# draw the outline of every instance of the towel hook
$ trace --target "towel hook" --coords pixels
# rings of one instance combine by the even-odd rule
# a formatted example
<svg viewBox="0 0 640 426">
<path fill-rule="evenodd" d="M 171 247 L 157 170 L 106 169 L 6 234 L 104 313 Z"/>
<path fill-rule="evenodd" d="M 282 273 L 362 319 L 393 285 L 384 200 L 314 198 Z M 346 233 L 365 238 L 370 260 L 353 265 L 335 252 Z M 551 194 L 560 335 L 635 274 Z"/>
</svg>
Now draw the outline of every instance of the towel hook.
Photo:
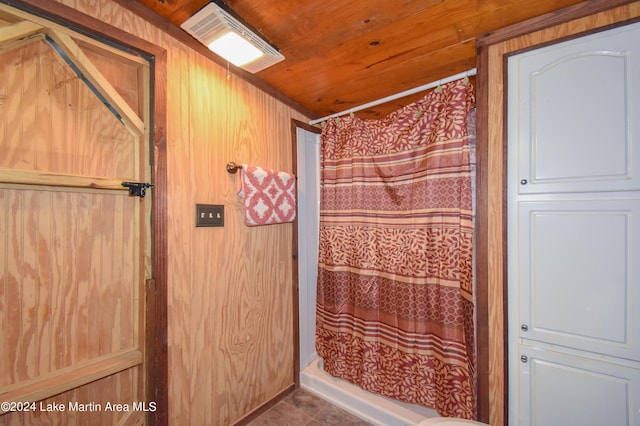
<svg viewBox="0 0 640 426">
<path fill-rule="evenodd" d="M 228 162 L 226 166 L 226 171 L 231 174 L 235 174 L 238 170 L 242 168 L 242 166 L 240 165 L 238 165 L 234 162 Z"/>
</svg>

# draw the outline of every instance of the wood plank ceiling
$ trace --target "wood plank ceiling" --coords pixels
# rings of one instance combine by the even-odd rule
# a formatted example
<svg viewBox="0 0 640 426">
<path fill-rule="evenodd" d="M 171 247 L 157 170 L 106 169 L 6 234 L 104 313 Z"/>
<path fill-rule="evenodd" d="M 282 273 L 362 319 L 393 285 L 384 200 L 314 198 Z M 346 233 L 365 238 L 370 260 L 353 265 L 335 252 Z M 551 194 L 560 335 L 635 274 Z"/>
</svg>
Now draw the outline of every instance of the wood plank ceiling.
<svg viewBox="0 0 640 426">
<path fill-rule="evenodd" d="M 344 110 L 474 68 L 476 64 L 475 38 L 494 30 L 576 4 L 583 0 L 285 0 L 227 0 L 226 4 L 276 46 L 285 57 L 284 61 L 257 73 L 256 77 L 320 117 Z M 178 27 L 194 13 L 207 4 L 209 0 L 137 0 L 143 5 Z M 363 119 L 380 117 L 416 99 L 422 94 L 387 103 L 358 113 Z"/>
</svg>

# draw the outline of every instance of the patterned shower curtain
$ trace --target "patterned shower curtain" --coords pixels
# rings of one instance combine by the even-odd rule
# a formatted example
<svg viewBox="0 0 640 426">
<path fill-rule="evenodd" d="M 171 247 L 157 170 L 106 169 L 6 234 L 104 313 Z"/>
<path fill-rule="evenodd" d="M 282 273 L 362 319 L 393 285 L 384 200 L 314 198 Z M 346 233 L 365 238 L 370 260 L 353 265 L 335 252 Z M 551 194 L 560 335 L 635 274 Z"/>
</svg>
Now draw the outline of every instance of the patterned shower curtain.
<svg viewBox="0 0 640 426">
<path fill-rule="evenodd" d="M 474 341 L 472 282 L 472 200 L 468 118 L 474 103 L 473 87 L 468 81 L 458 80 L 430 92 L 420 100 L 378 120 L 364 120 L 353 116 L 327 121 L 321 135 L 321 176 L 320 233 L 316 348 L 328 373 L 355 383 L 364 389 L 393 398 L 434 408 L 443 416 L 475 418 Z"/>
</svg>

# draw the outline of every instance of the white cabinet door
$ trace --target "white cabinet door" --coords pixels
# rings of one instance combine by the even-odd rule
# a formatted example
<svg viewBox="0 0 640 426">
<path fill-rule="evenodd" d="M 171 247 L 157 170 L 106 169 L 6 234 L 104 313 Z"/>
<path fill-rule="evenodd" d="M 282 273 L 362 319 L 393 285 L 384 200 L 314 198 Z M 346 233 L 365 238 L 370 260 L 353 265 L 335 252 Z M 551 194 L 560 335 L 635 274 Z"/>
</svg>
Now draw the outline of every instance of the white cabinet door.
<svg viewBox="0 0 640 426">
<path fill-rule="evenodd" d="M 637 235 L 640 228 L 640 203 L 638 199 L 612 199 L 603 195 L 599 198 L 594 199 L 526 201 L 518 202 L 519 245 L 518 274 L 520 312 L 519 337 L 631 360 L 640 360 L 640 314 L 640 239 Z"/>
<path fill-rule="evenodd" d="M 509 101 L 516 121 L 518 143 L 512 147 L 518 149 L 517 176 L 522 183 L 518 187 L 520 193 L 537 193 L 624 190 L 636 190 L 640 189 L 640 89 L 640 26 L 636 24 L 530 52 L 510 59 L 508 67 L 519 75 L 514 99 Z"/>
<path fill-rule="evenodd" d="M 640 370 L 616 364 L 534 347 L 522 345 L 520 355 L 520 378 L 522 385 L 521 397 L 524 401 L 520 420 L 517 424 L 525 424 L 535 426 L 571 425 L 590 426 L 617 426 L 638 425 L 637 409 L 640 405 Z"/>
<path fill-rule="evenodd" d="M 640 425 L 639 380 L 640 368 L 640 137 L 640 22 L 509 57 L 508 108 L 508 252 L 509 424 L 514 425 Z"/>
</svg>

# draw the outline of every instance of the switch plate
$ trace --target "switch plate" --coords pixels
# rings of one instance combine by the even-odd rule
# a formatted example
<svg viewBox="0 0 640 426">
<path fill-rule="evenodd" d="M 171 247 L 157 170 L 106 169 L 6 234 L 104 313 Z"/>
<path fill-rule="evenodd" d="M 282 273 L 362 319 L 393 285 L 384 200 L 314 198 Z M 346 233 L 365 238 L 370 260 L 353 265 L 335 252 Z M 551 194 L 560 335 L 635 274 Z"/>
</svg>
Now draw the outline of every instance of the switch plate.
<svg viewBox="0 0 640 426">
<path fill-rule="evenodd" d="M 224 227 L 224 205 L 196 204 L 196 227 Z"/>
</svg>

